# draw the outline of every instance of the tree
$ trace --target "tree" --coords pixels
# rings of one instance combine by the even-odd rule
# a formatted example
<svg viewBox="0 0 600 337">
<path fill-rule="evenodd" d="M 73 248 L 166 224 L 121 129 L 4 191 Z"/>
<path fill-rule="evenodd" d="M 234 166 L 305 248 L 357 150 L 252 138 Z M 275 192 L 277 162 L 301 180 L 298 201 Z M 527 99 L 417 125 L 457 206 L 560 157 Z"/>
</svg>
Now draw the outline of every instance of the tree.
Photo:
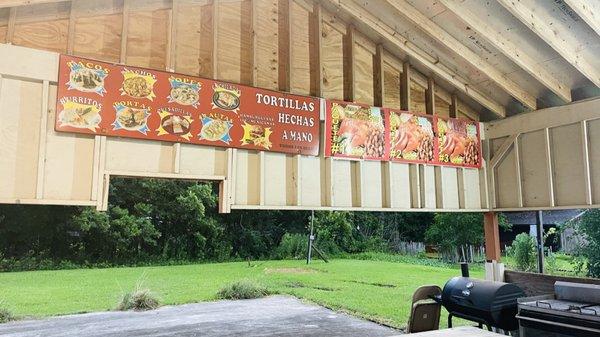
<svg viewBox="0 0 600 337">
<path fill-rule="evenodd" d="M 511 246 L 509 250 L 515 261 L 515 265 L 517 269 L 524 271 L 531 271 L 536 269 L 537 265 L 537 253 L 536 242 L 535 238 L 526 233 L 519 233 L 516 237 Z"/>
<path fill-rule="evenodd" d="M 460 261 L 467 261 L 466 253 L 461 249 L 459 253 L 459 248 L 469 245 L 479 245 L 483 243 L 483 215 L 480 213 L 435 213 L 433 224 L 426 229 L 425 236 L 426 242 L 438 244 L 443 253 L 454 255 L 459 255 Z"/>
<path fill-rule="evenodd" d="M 577 250 L 576 254 L 587 259 L 587 263 L 588 276 L 600 278 L 600 209 L 590 209 L 585 212 L 575 227 L 577 232 L 585 237 L 585 241 Z"/>
</svg>

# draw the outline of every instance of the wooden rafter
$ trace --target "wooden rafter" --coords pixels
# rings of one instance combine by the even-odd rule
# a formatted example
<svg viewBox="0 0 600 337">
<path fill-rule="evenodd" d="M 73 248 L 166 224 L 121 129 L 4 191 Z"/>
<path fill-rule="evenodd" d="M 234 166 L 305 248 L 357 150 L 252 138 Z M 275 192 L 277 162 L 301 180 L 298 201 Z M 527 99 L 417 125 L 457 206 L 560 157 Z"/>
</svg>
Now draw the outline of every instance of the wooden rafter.
<svg viewBox="0 0 600 337">
<path fill-rule="evenodd" d="M 0 1 L 0 8 L 4 8 L 22 6 L 49 3 L 65 2 L 69 0 L 2 0 L 4 1 Z"/>
<path fill-rule="evenodd" d="M 506 114 L 504 106 L 476 90 L 472 86 L 461 79 L 459 75 L 451 71 L 442 65 L 424 51 L 402 36 L 392 27 L 384 23 L 378 18 L 360 6 L 350 1 L 345 1 L 327 0 L 326 2 L 347 13 L 354 18 L 357 19 L 374 31 L 386 41 L 410 56 L 411 59 L 421 64 L 428 69 L 438 77 L 449 83 L 459 91 L 470 97 L 496 115 L 503 118 Z"/>
<path fill-rule="evenodd" d="M 600 3 L 596 1 L 592 0 L 564 0 L 569 6 L 572 9 L 600 36 Z"/>
<path fill-rule="evenodd" d="M 494 30 L 485 20 L 472 13 L 467 7 L 462 5 L 458 0 L 440 0 L 441 3 L 458 17 L 473 30 L 507 57 L 546 87 L 553 92 L 565 102 L 572 102 L 571 91 L 568 85 L 549 72 L 546 68 L 527 53 L 527 52 L 504 36 L 502 32 Z"/>
<path fill-rule="evenodd" d="M 547 20 L 542 17 L 536 12 L 519 1 L 509 0 L 497 0 L 504 7 L 515 17 L 519 20 L 542 39 L 582 74 L 598 87 L 600 87 L 600 69 L 596 68 L 591 64 L 577 52 L 577 47 L 569 42 L 569 39 L 564 36 L 560 31 L 548 24 Z"/>
<path fill-rule="evenodd" d="M 485 75 L 494 83 L 520 102 L 527 107 L 533 110 L 537 110 L 536 98 L 515 82 L 509 78 L 482 57 L 474 52 L 442 28 L 404 0 L 384 0 L 395 9 L 397 14 L 408 20 L 417 26 L 421 30 L 450 50 L 454 51 L 458 56 Z"/>
</svg>

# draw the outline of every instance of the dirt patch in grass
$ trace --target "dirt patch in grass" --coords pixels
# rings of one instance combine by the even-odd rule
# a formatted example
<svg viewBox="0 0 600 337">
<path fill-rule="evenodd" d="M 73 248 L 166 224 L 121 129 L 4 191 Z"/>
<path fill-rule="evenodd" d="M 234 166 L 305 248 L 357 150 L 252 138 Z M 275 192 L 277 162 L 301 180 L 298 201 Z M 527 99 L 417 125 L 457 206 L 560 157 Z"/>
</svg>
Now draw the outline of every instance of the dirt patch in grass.
<svg viewBox="0 0 600 337">
<path fill-rule="evenodd" d="M 296 281 L 285 282 L 285 286 L 291 288 L 305 288 L 318 290 L 327 291 L 335 291 L 340 289 L 338 288 L 334 288 L 322 286 L 318 286 L 306 285 L 304 283 Z"/>
<path fill-rule="evenodd" d="M 266 274 L 278 273 L 295 274 L 312 274 L 320 272 L 319 270 L 308 268 L 293 267 L 291 268 L 266 268 L 265 271 Z"/>
<path fill-rule="evenodd" d="M 345 280 L 345 282 L 355 283 L 360 284 L 369 285 L 378 287 L 389 288 L 395 288 L 398 286 L 391 284 L 380 283 L 374 282 L 375 283 L 369 282 L 360 281 L 352 280 Z"/>
</svg>

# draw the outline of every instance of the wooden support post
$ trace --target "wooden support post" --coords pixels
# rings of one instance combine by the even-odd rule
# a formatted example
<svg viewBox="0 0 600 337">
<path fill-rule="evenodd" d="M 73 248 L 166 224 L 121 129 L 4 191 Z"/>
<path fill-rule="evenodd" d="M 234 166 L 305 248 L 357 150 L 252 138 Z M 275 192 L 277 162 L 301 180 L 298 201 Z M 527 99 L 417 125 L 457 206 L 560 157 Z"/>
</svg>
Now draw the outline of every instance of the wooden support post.
<svg viewBox="0 0 600 337">
<path fill-rule="evenodd" d="M 427 88 L 425 92 L 426 100 L 426 113 L 429 115 L 434 115 L 435 113 L 435 84 L 433 78 L 429 77 L 427 81 Z"/>
<path fill-rule="evenodd" d="M 458 100 L 456 95 L 454 93 L 451 97 L 451 103 L 450 107 L 449 116 L 451 118 L 457 118 L 458 112 Z"/>
<path fill-rule="evenodd" d="M 400 95 L 401 105 L 401 110 L 410 110 L 410 82 L 411 74 L 410 76 L 411 68 L 409 62 L 403 62 L 403 70 L 400 83 L 401 91 Z"/>
<path fill-rule="evenodd" d="M 311 15 L 311 23 L 309 28 L 312 32 L 310 37 L 313 41 L 314 49 L 310 53 L 311 59 L 310 63 L 311 71 L 314 74 L 312 78 L 310 91 L 313 96 L 320 97 L 322 96 L 323 79 L 322 58 L 322 10 L 319 3 L 315 3 Z"/>
<path fill-rule="evenodd" d="M 344 101 L 354 101 L 355 97 L 355 82 L 354 78 L 355 70 L 355 63 L 354 59 L 355 47 L 355 30 L 354 26 L 350 25 L 347 30 L 344 40 L 344 58 L 343 56 L 344 64 Z"/>
<path fill-rule="evenodd" d="M 383 56 L 384 50 L 383 45 L 379 44 L 376 48 L 376 52 L 374 56 L 373 68 L 374 72 L 374 105 L 376 106 L 383 107 L 384 95 L 384 71 Z"/>
<path fill-rule="evenodd" d="M 544 271 L 544 241 L 543 216 L 542 211 L 536 211 L 536 239 L 537 243 L 538 261 L 538 272 L 543 275 Z"/>
<path fill-rule="evenodd" d="M 499 262 L 501 259 L 500 240 L 499 233 L 498 216 L 495 212 L 488 212 L 484 214 L 484 227 L 485 241 L 486 259 L 488 262 L 493 261 Z"/>
<path fill-rule="evenodd" d="M 279 0 L 278 5 L 278 18 L 279 22 L 278 27 L 278 46 L 284 46 L 279 48 L 278 59 L 279 74 L 278 81 L 279 90 L 282 91 L 289 92 L 291 88 L 291 38 L 290 40 L 292 20 L 291 16 L 292 4 L 290 0 Z"/>
<path fill-rule="evenodd" d="M 14 36 L 15 28 L 17 13 L 17 7 L 11 7 L 9 13 L 8 24 L 7 28 L 6 37 L 5 39 L 7 44 L 12 44 Z"/>
</svg>

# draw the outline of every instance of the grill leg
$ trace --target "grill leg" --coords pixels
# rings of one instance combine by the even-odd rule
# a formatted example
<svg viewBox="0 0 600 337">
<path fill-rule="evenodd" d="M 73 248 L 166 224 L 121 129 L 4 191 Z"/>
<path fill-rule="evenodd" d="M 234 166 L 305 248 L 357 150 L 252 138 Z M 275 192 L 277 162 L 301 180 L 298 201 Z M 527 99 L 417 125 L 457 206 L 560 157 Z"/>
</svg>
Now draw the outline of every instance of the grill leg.
<svg viewBox="0 0 600 337">
<path fill-rule="evenodd" d="M 448 328 L 452 328 L 452 316 L 453 318 L 452 314 L 449 314 L 448 317 Z"/>
</svg>

